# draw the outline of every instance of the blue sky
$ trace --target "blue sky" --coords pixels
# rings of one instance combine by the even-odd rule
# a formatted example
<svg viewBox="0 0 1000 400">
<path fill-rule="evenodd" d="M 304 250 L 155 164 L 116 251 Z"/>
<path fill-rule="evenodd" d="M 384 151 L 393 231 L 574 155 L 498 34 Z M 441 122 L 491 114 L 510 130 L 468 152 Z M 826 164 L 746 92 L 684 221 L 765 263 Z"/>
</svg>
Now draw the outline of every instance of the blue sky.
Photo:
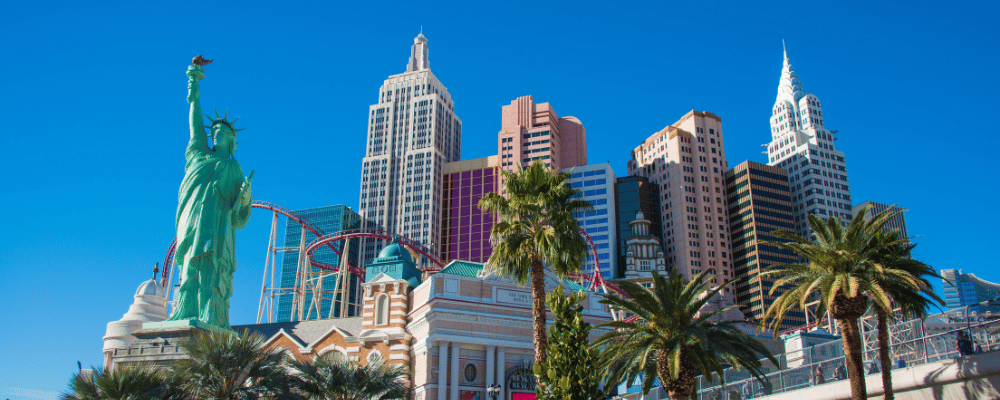
<svg viewBox="0 0 1000 400">
<path fill-rule="evenodd" d="M 958 268 L 1000 282 L 990 243 L 997 216 L 988 210 L 997 191 L 991 171 L 998 140 L 991 119 L 997 107 L 997 4 L 988 2 L 913 2 L 902 5 L 867 3 L 656 2 L 621 4 L 606 2 L 312 3 L 234 2 L 9 2 L 0 7 L 0 71 L 6 79 L 0 105 L 3 139 L 0 173 L 4 183 L 0 237 L 0 343 L 0 396 L 12 399 L 50 398 L 65 387 L 78 362 L 99 366 L 105 323 L 119 319 L 131 303 L 133 291 L 163 256 L 173 235 L 177 191 L 183 172 L 183 150 L 187 140 L 185 68 L 196 53 L 215 59 L 202 85 L 202 102 L 242 117 L 238 159 L 246 170 L 255 169 L 254 196 L 293 209 L 345 203 L 356 209 L 368 105 L 377 101 L 378 88 L 386 76 L 403 72 L 412 40 L 422 27 L 429 40 L 431 68 L 450 91 L 464 125 L 463 159 L 494 154 L 502 105 L 529 93 L 539 102 L 550 102 L 560 116 L 576 115 L 587 128 L 590 162 L 609 162 L 621 177 L 632 148 L 693 108 L 721 115 L 728 161 L 732 167 L 746 159 L 767 162 L 760 145 L 769 141 L 769 118 L 780 74 L 782 38 L 804 86 L 822 100 L 827 128 L 839 130 L 837 148 L 845 152 L 853 199 L 897 203 L 911 210 L 906 215 L 910 234 L 919 235 L 917 257 L 938 268 Z M 259 211 L 238 237 L 238 267 L 231 320 L 234 324 L 254 322 L 270 217 Z"/>
</svg>

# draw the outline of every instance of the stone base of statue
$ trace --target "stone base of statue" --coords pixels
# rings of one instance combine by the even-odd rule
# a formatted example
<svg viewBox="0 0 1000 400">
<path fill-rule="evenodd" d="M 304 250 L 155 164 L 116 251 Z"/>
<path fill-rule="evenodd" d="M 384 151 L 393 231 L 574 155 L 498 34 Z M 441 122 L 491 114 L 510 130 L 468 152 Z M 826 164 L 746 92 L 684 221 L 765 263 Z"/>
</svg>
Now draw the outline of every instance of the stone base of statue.
<svg viewBox="0 0 1000 400">
<path fill-rule="evenodd" d="M 196 320 L 186 321 L 173 321 L 151 322 L 144 323 L 141 329 L 131 334 L 136 338 L 135 342 L 125 348 L 116 349 L 108 354 L 110 366 L 125 365 L 153 365 L 163 367 L 168 367 L 183 359 L 189 358 L 179 343 L 200 332 L 205 332 L 211 329 L 208 325 Z"/>
</svg>

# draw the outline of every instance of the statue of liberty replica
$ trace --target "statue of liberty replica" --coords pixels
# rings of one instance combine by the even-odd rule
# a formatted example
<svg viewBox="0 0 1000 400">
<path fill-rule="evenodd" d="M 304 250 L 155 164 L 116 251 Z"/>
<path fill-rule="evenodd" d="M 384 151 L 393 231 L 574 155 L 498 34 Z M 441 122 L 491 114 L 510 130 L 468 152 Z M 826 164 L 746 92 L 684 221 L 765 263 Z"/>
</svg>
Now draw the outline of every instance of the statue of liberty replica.
<svg viewBox="0 0 1000 400">
<path fill-rule="evenodd" d="M 176 217 L 176 247 L 175 264 L 180 272 L 180 285 L 175 299 L 176 304 L 169 321 L 186 321 L 191 325 L 215 329 L 231 329 L 228 319 L 235 265 L 235 231 L 243 228 L 249 220 L 251 209 L 251 185 L 253 170 L 245 179 L 241 166 L 233 156 L 237 147 L 237 130 L 233 125 L 238 118 L 228 122 L 228 111 L 225 116 L 212 118 L 205 115 L 210 124 L 206 125 L 201 108 L 199 82 L 205 75 L 204 66 L 211 62 L 198 55 L 187 69 L 190 137 L 185 153 L 185 174 L 178 193 L 178 207 Z M 207 142 L 210 134 L 212 145 Z"/>
</svg>

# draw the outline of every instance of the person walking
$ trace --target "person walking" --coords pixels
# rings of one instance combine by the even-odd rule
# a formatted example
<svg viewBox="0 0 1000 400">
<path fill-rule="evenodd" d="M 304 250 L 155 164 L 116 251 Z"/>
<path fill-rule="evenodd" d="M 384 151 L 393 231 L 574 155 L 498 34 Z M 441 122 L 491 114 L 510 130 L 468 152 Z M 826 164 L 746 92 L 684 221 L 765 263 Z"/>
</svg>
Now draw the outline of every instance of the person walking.
<svg viewBox="0 0 1000 400">
<path fill-rule="evenodd" d="M 835 375 L 837 380 L 842 380 L 847 379 L 847 370 L 845 364 L 840 364 L 835 371 Z"/>
<path fill-rule="evenodd" d="M 966 356 L 972 354 L 972 349 L 971 342 L 966 332 L 960 330 L 957 334 L 956 342 L 956 346 L 959 352 L 960 356 Z"/>
<path fill-rule="evenodd" d="M 816 368 L 813 378 L 813 384 L 816 385 L 820 385 L 825 383 L 825 378 L 822 366 L 819 364 Z"/>
</svg>

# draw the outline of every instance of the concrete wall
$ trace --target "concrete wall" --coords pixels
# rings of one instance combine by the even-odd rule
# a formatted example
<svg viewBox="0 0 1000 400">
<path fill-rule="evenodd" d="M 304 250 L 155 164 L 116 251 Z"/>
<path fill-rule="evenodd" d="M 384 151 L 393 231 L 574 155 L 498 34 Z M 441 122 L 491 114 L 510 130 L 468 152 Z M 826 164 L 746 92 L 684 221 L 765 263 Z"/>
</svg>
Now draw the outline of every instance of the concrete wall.
<svg viewBox="0 0 1000 400">
<path fill-rule="evenodd" d="M 941 400 L 964 399 L 1000 399 L 1000 352 L 986 353 L 941 361 L 893 371 L 892 376 L 896 400 Z M 851 399 L 849 381 L 838 381 L 819 386 L 756 398 L 760 400 L 830 400 Z M 869 397 L 880 398 L 883 393 L 880 374 L 867 375 L 866 383 Z"/>
</svg>

